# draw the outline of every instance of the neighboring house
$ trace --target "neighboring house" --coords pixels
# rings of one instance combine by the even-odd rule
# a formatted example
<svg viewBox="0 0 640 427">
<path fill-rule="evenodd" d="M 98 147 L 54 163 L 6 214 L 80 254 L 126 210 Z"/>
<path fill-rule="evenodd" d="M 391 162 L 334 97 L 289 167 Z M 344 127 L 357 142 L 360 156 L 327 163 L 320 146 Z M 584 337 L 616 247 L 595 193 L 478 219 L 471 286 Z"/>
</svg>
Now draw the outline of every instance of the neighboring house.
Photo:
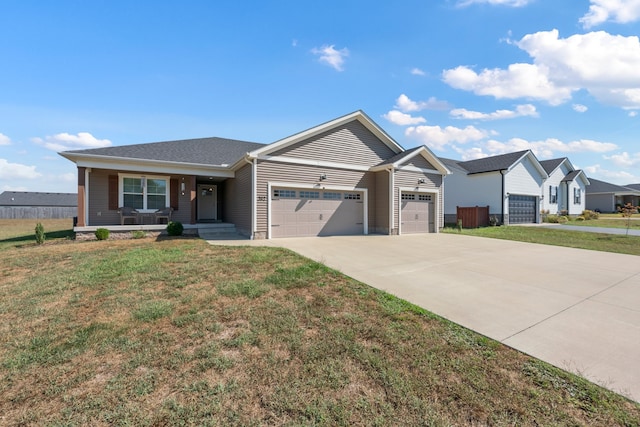
<svg viewBox="0 0 640 427">
<path fill-rule="evenodd" d="M 445 217 L 445 223 L 455 223 L 457 207 L 489 206 L 489 214 L 504 224 L 539 223 L 543 184 L 548 178 L 548 174 L 533 153 L 529 150 L 517 152 L 467 161 L 461 161 L 450 159 L 440 159 L 452 173 L 446 178 Z"/>
<path fill-rule="evenodd" d="M 73 193 L 55 193 L 33 192 L 6 191 L 0 194 L 0 218 L 5 219 L 47 219 L 72 218 L 76 215 L 77 209 L 77 194 Z"/>
<path fill-rule="evenodd" d="M 618 207 L 630 203 L 637 207 L 640 203 L 640 189 L 633 188 L 638 184 L 631 184 L 631 186 L 622 186 L 590 178 L 590 184 L 586 189 L 586 208 L 592 210 L 606 213 L 617 212 Z"/>
<path fill-rule="evenodd" d="M 586 188 L 589 184 L 589 180 L 582 170 L 576 170 L 567 157 L 562 158 L 539 161 L 549 176 L 544 184 L 541 200 L 541 210 L 546 211 L 551 214 L 565 213 L 569 215 L 580 215 L 585 210 L 586 202 L 585 192 Z"/>
<path fill-rule="evenodd" d="M 219 138 L 195 139 L 61 152 L 62 156 L 76 163 L 78 170 L 78 232 L 98 226 L 120 227 L 119 207 L 132 207 L 145 214 L 166 206 L 173 207 L 172 219 L 187 224 L 217 221 L 232 223 L 240 233 L 255 239 L 280 237 L 377 233 L 386 234 L 401 234 L 417 232 L 437 232 L 443 225 L 443 178 L 449 171 L 425 145 L 406 151 L 363 112 L 358 111 L 267 145 Z"/>
</svg>

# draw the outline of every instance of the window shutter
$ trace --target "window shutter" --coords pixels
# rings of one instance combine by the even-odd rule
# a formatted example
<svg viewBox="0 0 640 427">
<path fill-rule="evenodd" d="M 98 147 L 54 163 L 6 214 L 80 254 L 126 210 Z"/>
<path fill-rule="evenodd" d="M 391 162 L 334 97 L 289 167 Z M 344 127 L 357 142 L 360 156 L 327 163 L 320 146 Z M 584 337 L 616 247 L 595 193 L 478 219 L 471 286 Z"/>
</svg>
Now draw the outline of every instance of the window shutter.
<svg viewBox="0 0 640 427">
<path fill-rule="evenodd" d="M 174 178 L 170 179 L 170 207 L 174 210 L 178 210 L 179 206 L 179 181 L 177 178 Z"/>
<path fill-rule="evenodd" d="M 118 203 L 118 175 L 108 175 L 108 206 L 109 210 L 116 210 L 119 208 Z"/>
</svg>

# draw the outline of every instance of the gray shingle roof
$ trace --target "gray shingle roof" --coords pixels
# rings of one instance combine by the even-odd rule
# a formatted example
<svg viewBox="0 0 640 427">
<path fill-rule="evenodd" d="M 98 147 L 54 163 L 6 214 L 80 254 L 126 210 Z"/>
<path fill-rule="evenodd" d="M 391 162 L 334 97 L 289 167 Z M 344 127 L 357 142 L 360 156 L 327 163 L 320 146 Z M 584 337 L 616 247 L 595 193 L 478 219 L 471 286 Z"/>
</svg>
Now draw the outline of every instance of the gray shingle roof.
<svg viewBox="0 0 640 427">
<path fill-rule="evenodd" d="M 625 187 L 630 188 L 637 191 L 640 191 L 640 183 L 636 183 L 638 184 L 631 184 L 625 185 Z"/>
<path fill-rule="evenodd" d="M 631 194 L 638 193 L 638 191 L 628 187 L 622 186 L 599 180 L 591 178 L 589 178 L 590 185 L 586 187 L 586 194 L 607 193 L 618 193 Z"/>
<path fill-rule="evenodd" d="M 419 146 L 399 153 L 385 160 L 376 166 L 380 166 L 388 164 L 392 164 L 398 160 L 399 160 L 409 155 L 414 152 L 419 150 L 423 148 L 423 146 Z"/>
<path fill-rule="evenodd" d="M 246 153 L 264 146 L 264 144 L 222 138 L 213 137 L 139 144 L 80 150 L 67 151 L 66 153 L 93 155 L 136 159 L 165 161 L 196 164 L 215 165 L 231 165 L 241 159 Z"/>
<path fill-rule="evenodd" d="M 567 182 L 572 181 L 583 171 L 579 170 L 575 170 L 570 172 L 563 178 L 562 182 Z"/>
<path fill-rule="evenodd" d="M 560 164 L 566 160 L 566 156 L 562 158 L 552 159 L 540 161 L 540 163 L 544 169 L 547 173 L 547 174 L 551 174 Z"/>
<path fill-rule="evenodd" d="M 441 159 L 449 169 L 450 166 L 459 169 L 461 168 L 469 174 L 484 173 L 508 169 L 518 160 L 528 152 L 528 150 L 521 151 L 483 158 L 467 161 L 458 161 L 450 159 Z"/>
<path fill-rule="evenodd" d="M 0 206 L 44 206 L 67 207 L 73 207 L 77 206 L 77 194 L 73 193 L 55 193 L 33 192 L 26 192 L 6 191 L 0 194 Z"/>
</svg>

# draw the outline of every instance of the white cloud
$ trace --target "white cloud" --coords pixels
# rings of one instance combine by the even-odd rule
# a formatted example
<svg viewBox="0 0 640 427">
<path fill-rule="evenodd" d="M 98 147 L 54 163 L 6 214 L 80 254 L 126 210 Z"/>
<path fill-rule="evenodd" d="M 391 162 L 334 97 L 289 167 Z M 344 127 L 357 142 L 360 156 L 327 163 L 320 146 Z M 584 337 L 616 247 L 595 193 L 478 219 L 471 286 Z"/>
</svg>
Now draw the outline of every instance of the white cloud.
<svg viewBox="0 0 640 427">
<path fill-rule="evenodd" d="M 486 3 L 492 5 L 501 5 L 513 7 L 521 7 L 525 6 L 534 0 L 460 0 L 458 3 L 459 6 L 464 7 L 474 4 L 482 4 Z"/>
<path fill-rule="evenodd" d="M 478 129 L 473 126 L 468 126 L 463 129 L 451 126 L 443 128 L 439 126 L 411 126 L 404 131 L 407 137 L 415 139 L 428 146 L 435 149 L 442 150 L 445 146 L 455 142 L 460 143 L 466 143 L 472 141 L 477 141 L 485 138 L 489 135 L 487 131 Z"/>
<path fill-rule="evenodd" d="M 493 96 L 497 99 L 512 99 L 523 98 L 546 101 L 553 105 L 558 105 L 570 99 L 573 88 L 558 86 L 548 78 L 548 67 L 532 64 L 519 63 L 509 65 L 508 70 L 498 69 L 485 69 L 478 74 L 467 66 L 461 66 L 443 72 L 443 80 L 452 87 L 473 92 L 478 95 L 488 95 Z"/>
<path fill-rule="evenodd" d="M 423 117 L 414 117 L 409 114 L 403 113 L 397 110 L 393 110 L 382 116 L 390 122 L 397 125 L 403 126 L 414 125 L 427 122 Z"/>
<path fill-rule="evenodd" d="M 636 111 L 630 111 L 628 114 L 629 117 L 636 117 L 638 114 L 638 112 Z"/>
<path fill-rule="evenodd" d="M 534 105 L 528 104 L 521 105 L 517 105 L 515 110 L 500 110 L 490 113 L 485 113 L 463 109 L 454 109 L 450 111 L 450 115 L 455 118 L 459 119 L 482 120 L 493 120 L 508 119 L 520 117 L 538 117 L 539 115 Z"/>
<path fill-rule="evenodd" d="M 396 101 L 395 107 L 403 112 L 412 112 L 421 111 L 426 109 L 433 110 L 445 110 L 449 108 L 449 104 L 444 101 L 438 101 L 435 97 L 431 97 L 426 101 L 414 101 L 409 98 L 404 94 L 401 94 Z"/>
<path fill-rule="evenodd" d="M 15 163 L 11 163 L 5 159 L 0 158 L 0 179 L 12 180 L 21 179 L 36 179 L 42 176 L 41 174 L 36 171 L 36 166 L 31 166 Z"/>
<path fill-rule="evenodd" d="M 413 75 L 425 76 L 427 74 L 424 71 L 418 68 L 415 68 L 411 69 L 410 73 Z"/>
<path fill-rule="evenodd" d="M 605 159 L 613 162 L 617 166 L 623 168 L 629 168 L 633 167 L 640 166 L 640 152 L 631 155 L 627 152 L 622 152 L 622 153 L 609 156 L 604 156 Z"/>
<path fill-rule="evenodd" d="M 56 151 L 61 151 L 96 148 L 104 147 L 112 145 L 111 141 L 106 139 L 98 139 L 89 133 L 87 132 L 80 132 L 76 135 L 65 133 L 61 133 L 43 138 L 32 138 L 32 141 L 49 149 Z"/>
<path fill-rule="evenodd" d="M 489 155 L 483 152 L 482 148 L 478 147 L 473 147 L 462 149 L 457 147 L 453 147 L 456 152 L 461 155 L 461 160 L 465 161 L 479 159 L 488 157 Z"/>
<path fill-rule="evenodd" d="M 605 169 L 599 164 L 588 166 L 583 168 L 589 177 L 596 177 L 603 180 L 621 185 L 638 182 L 640 181 L 640 177 L 626 171 L 618 170 L 613 171 Z"/>
<path fill-rule="evenodd" d="M 577 112 L 582 113 L 586 112 L 588 109 L 588 107 L 584 105 L 580 104 L 573 104 L 572 109 Z"/>
<path fill-rule="evenodd" d="M 558 105 L 569 100 L 573 92 L 580 89 L 585 89 L 602 103 L 618 106 L 627 109 L 640 109 L 640 75 L 637 71 L 640 67 L 640 39 L 636 36 L 615 36 L 602 31 L 574 35 L 564 39 L 559 38 L 558 29 L 526 35 L 519 41 L 512 43 L 525 51 L 533 58 L 533 64 L 519 63 L 509 65 L 507 69 L 487 69 L 477 72 L 466 65 L 443 71 L 443 80 L 452 87 L 473 92 L 478 95 L 489 95 L 499 99 L 525 98 L 545 101 L 552 105 Z"/>
<path fill-rule="evenodd" d="M 10 145 L 11 143 L 11 141 L 9 137 L 1 133 L 0 134 L 0 146 L 5 145 Z"/>
<path fill-rule="evenodd" d="M 343 71 L 344 69 L 343 65 L 344 65 L 345 58 L 349 56 L 349 51 L 346 47 L 337 51 L 334 47 L 335 45 L 325 45 L 320 48 L 313 48 L 311 52 L 315 55 L 319 56 L 319 61 L 325 63 L 333 68 L 338 71 Z"/>
<path fill-rule="evenodd" d="M 538 141 L 530 141 L 520 138 L 512 138 L 506 142 L 502 142 L 495 140 L 490 140 L 485 144 L 485 148 L 492 154 L 503 154 L 528 149 L 534 152 L 537 157 L 543 159 L 556 157 L 558 154 L 588 152 L 595 153 L 603 153 L 615 150 L 619 147 L 612 143 L 607 143 L 584 139 L 573 141 L 567 143 L 555 138 L 550 138 Z"/>
<path fill-rule="evenodd" d="M 640 0 L 591 0 L 591 5 L 588 13 L 579 20 L 583 25 L 587 29 L 602 23 L 609 21 L 620 23 L 627 23 L 640 20 Z"/>
</svg>

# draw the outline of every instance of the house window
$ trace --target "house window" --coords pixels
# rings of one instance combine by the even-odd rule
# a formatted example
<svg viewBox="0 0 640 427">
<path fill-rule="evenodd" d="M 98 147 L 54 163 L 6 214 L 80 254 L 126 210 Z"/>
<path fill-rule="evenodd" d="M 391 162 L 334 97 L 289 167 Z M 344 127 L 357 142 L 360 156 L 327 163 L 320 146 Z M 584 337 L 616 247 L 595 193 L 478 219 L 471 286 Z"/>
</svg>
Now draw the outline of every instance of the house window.
<svg viewBox="0 0 640 427">
<path fill-rule="evenodd" d="M 401 198 L 401 200 L 415 200 L 415 196 L 414 194 L 402 193 Z"/>
<path fill-rule="evenodd" d="M 574 188 L 574 204 L 581 204 L 581 189 L 579 188 Z"/>
<path fill-rule="evenodd" d="M 274 198 L 295 198 L 296 196 L 296 191 L 292 190 L 275 189 L 274 188 L 273 193 Z"/>
<path fill-rule="evenodd" d="M 323 199 L 339 200 L 342 198 L 342 194 L 337 192 L 324 192 L 323 195 Z"/>
<path fill-rule="evenodd" d="M 359 200 L 361 199 L 361 195 L 358 193 L 344 193 L 344 199 L 347 200 Z"/>
<path fill-rule="evenodd" d="M 319 199 L 320 195 L 319 196 L 319 192 L 315 191 L 300 191 L 300 196 L 301 198 L 312 199 Z"/>
<path fill-rule="evenodd" d="M 557 204 L 557 199 L 558 187 L 556 186 L 549 186 L 549 203 L 553 204 Z"/>
<path fill-rule="evenodd" d="M 144 209 L 155 210 L 168 207 L 169 196 L 168 192 L 169 188 L 168 183 L 169 177 L 125 176 L 120 176 L 120 205 L 137 209 L 146 210 Z"/>
<path fill-rule="evenodd" d="M 432 200 L 432 196 L 431 195 L 419 194 L 419 201 L 430 201 Z"/>
</svg>

